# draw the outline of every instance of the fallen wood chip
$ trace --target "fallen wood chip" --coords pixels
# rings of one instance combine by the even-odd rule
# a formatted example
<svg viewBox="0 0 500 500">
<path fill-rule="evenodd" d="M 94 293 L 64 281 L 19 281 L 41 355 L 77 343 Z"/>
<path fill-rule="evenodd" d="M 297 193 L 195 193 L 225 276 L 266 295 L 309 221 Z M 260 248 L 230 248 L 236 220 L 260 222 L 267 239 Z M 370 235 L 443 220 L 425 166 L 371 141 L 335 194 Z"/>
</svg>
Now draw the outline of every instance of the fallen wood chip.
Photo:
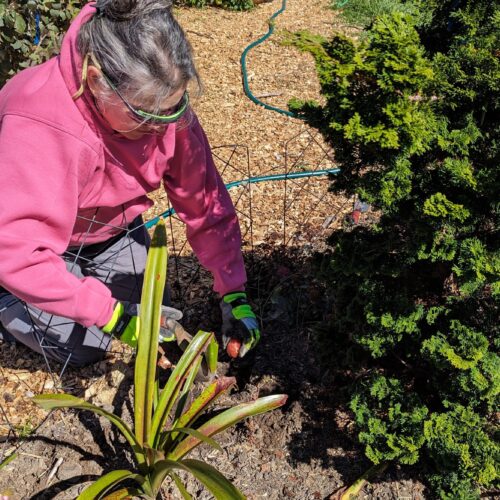
<svg viewBox="0 0 500 500">
<path fill-rule="evenodd" d="M 212 39 L 214 38 L 210 35 L 198 32 L 193 30 L 187 29 L 186 32 L 194 34 L 205 38 Z"/>
</svg>

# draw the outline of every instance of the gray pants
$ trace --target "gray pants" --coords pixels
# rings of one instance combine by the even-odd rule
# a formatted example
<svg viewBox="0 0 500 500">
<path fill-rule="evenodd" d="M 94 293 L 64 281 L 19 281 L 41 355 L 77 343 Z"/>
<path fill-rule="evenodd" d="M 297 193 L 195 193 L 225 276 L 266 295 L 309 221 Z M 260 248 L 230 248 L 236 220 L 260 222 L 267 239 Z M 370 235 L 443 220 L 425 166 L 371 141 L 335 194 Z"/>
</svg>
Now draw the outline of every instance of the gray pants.
<svg viewBox="0 0 500 500">
<path fill-rule="evenodd" d="M 0 334 L 6 341 L 15 340 L 42 354 L 48 359 L 75 366 L 90 364 L 102 359 L 110 346 L 111 337 L 96 327 L 87 328 L 68 319 L 49 314 L 20 300 L 11 294 L 3 292 L 0 296 L 0 320 L 3 330 Z M 116 299 L 138 303 L 140 300 L 148 247 L 150 239 L 141 218 L 137 218 L 123 234 L 103 243 L 69 250 L 63 255 L 68 271 L 80 278 L 90 276 L 99 279 L 107 285 Z"/>
</svg>

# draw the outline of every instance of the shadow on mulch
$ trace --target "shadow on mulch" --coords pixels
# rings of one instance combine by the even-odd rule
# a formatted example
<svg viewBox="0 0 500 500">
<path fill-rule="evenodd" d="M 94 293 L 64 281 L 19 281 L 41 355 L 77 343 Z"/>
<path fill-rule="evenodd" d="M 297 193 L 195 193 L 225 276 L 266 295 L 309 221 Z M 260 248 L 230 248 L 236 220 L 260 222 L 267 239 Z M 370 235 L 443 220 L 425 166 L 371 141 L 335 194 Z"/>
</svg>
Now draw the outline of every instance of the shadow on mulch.
<svg viewBox="0 0 500 500">
<path fill-rule="evenodd" d="M 316 324 L 324 320 L 327 313 L 323 286 L 314 276 L 314 264 L 316 257 L 307 247 L 278 247 L 270 245 L 262 245 L 251 254 L 245 256 L 249 280 L 247 287 L 249 295 L 263 326 L 262 337 L 259 346 L 243 359 L 230 361 L 226 354 L 222 352 L 221 359 L 228 375 L 236 377 L 238 388 L 254 394 L 257 386 L 259 397 L 284 392 L 289 398 L 283 412 L 298 404 L 303 417 L 300 430 L 292 435 L 292 440 L 288 443 L 289 461 L 292 465 L 319 460 L 323 468 L 335 468 L 346 482 L 354 480 L 371 465 L 345 430 L 339 428 L 337 411 L 341 408 L 341 416 L 346 419 L 343 400 L 335 391 L 335 386 L 323 380 L 324 373 L 319 365 L 313 333 Z M 220 318 L 217 301 L 207 287 L 206 294 L 211 299 L 198 303 L 196 314 L 190 318 L 187 330 L 194 331 L 201 329 L 219 331 Z M 266 424 L 272 425 L 273 413 L 266 415 Z M 282 420 L 282 416 L 276 414 L 276 422 Z"/>
<path fill-rule="evenodd" d="M 257 386 L 259 396 L 278 393 L 288 394 L 289 399 L 283 410 L 284 415 L 298 406 L 302 415 L 300 429 L 292 434 L 287 444 L 289 455 L 287 459 L 291 465 L 319 462 L 324 469 L 333 469 L 338 472 L 344 485 L 349 485 L 373 465 L 365 456 L 362 448 L 357 442 L 352 418 L 343 389 L 330 375 L 325 366 L 320 366 L 318 347 L 313 333 L 318 324 L 327 321 L 330 312 L 325 297 L 324 283 L 317 279 L 316 272 L 319 257 L 310 246 L 290 247 L 278 247 L 271 245 L 262 245 L 245 256 L 249 279 L 247 290 L 263 326 L 262 337 L 259 346 L 242 360 L 230 361 L 226 354 L 222 353 L 222 361 L 226 361 L 227 375 L 236 376 L 239 390 L 254 393 Z M 381 477 L 373 478 L 370 487 L 374 493 L 370 498 L 391 498 L 390 483 L 399 481 L 418 482 L 413 498 L 427 498 L 428 490 L 422 484 L 421 468 L 390 466 Z M 201 329 L 218 331 L 220 322 L 216 300 L 212 298 L 199 304 L 199 309 L 187 327 L 192 331 Z M 273 412 L 266 415 L 265 424 L 270 427 L 282 424 L 283 417 Z M 380 483 L 385 483 L 384 488 L 376 488 Z"/>
</svg>

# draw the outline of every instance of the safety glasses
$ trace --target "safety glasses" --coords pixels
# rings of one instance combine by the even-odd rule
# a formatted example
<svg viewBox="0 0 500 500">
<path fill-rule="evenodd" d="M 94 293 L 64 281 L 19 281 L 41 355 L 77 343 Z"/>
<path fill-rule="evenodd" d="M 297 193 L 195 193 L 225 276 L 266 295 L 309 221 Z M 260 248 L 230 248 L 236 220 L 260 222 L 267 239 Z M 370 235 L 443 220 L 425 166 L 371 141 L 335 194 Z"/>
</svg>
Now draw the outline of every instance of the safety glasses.
<svg viewBox="0 0 500 500">
<path fill-rule="evenodd" d="M 133 106 L 124 98 L 117 88 L 102 70 L 101 71 L 104 78 L 113 91 L 117 94 L 120 99 L 131 113 L 131 117 L 138 123 L 145 123 L 155 125 L 166 125 L 178 121 L 186 112 L 189 106 L 189 96 L 186 90 L 179 103 L 174 107 L 168 110 L 168 113 L 164 114 L 157 114 L 151 113 Z"/>
</svg>

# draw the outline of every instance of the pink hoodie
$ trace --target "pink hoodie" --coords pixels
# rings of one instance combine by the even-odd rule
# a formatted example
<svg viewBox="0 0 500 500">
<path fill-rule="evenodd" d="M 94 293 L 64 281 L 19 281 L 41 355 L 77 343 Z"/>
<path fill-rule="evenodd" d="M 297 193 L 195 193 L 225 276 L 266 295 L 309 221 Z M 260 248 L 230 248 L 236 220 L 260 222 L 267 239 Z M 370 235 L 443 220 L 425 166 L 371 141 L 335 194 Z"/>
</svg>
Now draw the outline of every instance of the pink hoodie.
<svg viewBox="0 0 500 500">
<path fill-rule="evenodd" d="M 101 224 L 124 227 L 154 203 L 145 196 L 160 187 L 162 181 L 172 205 L 187 227 L 187 237 L 199 260 L 214 275 L 214 290 L 221 294 L 244 288 L 246 277 L 241 252 L 241 234 L 233 205 L 213 162 L 208 141 L 196 117 L 188 128 L 176 130 L 175 124 L 170 125 L 163 135 L 147 136 L 134 141 L 124 138 L 113 131 L 98 112 L 88 89 L 74 102 L 71 97 L 80 86 L 82 59 L 76 48 L 78 30 L 95 12 L 94 4 L 87 4 L 73 22 L 64 38 L 60 55 L 38 66 L 24 70 L 12 78 L 0 92 L 0 284 L 21 299 L 47 312 L 69 318 L 85 326 L 103 325 L 110 319 L 115 302 L 109 289 L 100 281 L 91 277 L 80 279 L 68 272 L 60 255 L 70 246 L 104 241 L 120 231 Z M 77 216 L 96 220 L 88 234 L 89 223 Z"/>
</svg>

